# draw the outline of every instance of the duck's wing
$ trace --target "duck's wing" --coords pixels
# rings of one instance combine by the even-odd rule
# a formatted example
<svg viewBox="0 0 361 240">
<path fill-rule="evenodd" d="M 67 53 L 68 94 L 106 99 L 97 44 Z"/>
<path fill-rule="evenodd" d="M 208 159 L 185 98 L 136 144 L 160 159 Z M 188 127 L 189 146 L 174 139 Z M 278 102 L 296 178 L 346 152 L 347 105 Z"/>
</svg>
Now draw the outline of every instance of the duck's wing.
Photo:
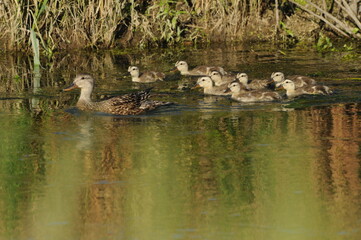
<svg viewBox="0 0 361 240">
<path fill-rule="evenodd" d="M 253 80 L 252 79 L 248 85 L 251 89 L 263 89 L 268 88 L 269 82 L 268 80 L 256 79 Z"/>
<path fill-rule="evenodd" d="M 307 76 L 297 75 L 291 75 L 293 76 L 289 76 L 286 78 L 292 80 L 295 84 L 296 88 L 298 87 L 302 87 L 308 85 L 315 85 L 317 83 L 315 79 L 312 78 Z"/>
<path fill-rule="evenodd" d="M 141 109 L 142 104 L 149 98 L 151 88 L 150 88 L 143 91 L 123 95 L 114 97 L 100 103 L 99 104 L 99 109 L 105 112 L 118 115 L 134 115 L 139 114 L 145 111 L 142 107 Z"/>
<path fill-rule="evenodd" d="M 333 93 L 328 86 L 320 85 L 316 85 L 311 87 L 313 94 L 329 95 Z"/>
<path fill-rule="evenodd" d="M 193 75 L 200 75 L 198 76 L 204 75 L 208 75 L 209 71 L 210 71 L 210 67 L 204 66 L 198 66 L 189 71 L 190 74 Z"/>
<path fill-rule="evenodd" d="M 139 77 L 143 80 L 147 82 L 153 82 L 159 80 L 163 81 L 165 77 L 165 74 L 161 72 L 149 71 L 143 73 L 141 73 L 143 74 Z"/>
</svg>

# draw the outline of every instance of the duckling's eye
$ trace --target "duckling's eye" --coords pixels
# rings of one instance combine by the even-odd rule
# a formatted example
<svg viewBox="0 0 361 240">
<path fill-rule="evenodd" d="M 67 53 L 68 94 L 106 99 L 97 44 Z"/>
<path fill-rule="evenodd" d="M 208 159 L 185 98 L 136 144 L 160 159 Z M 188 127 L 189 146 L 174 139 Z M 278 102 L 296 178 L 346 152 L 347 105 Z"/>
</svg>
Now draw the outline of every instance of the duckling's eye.
<svg viewBox="0 0 361 240">
<path fill-rule="evenodd" d="M 202 79 L 202 81 L 205 81 L 205 79 Z"/>
<path fill-rule="evenodd" d="M 85 79 L 85 77 L 81 77 L 81 79 Z"/>
</svg>

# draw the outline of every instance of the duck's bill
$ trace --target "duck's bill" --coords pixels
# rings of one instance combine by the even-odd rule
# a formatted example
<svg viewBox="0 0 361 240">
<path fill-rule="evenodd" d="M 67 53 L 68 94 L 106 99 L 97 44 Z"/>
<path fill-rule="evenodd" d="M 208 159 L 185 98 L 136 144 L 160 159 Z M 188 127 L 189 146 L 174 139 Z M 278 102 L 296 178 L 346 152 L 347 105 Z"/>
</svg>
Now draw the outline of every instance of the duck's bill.
<svg viewBox="0 0 361 240">
<path fill-rule="evenodd" d="M 171 69 L 170 72 L 175 72 L 179 69 L 176 67 L 175 67 Z"/>
<path fill-rule="evenodd" d="M 283 90 L 284 89 L 283 85 L 280 85 L 275 88 L 276 91 Z"/>
<path fill-rule="evenodd" d="M 224 90 L 224 93 L 230 93 L 231 91 L 232 90 L 228 88 Z"/>
<path fill-rule="evenodd" d="M 271 84 L 276 82 L 272 79 L 270 79 L 265 83 L 270 84 Z"/>
<path fill-rule="evenodd" d="M 72 84 L 66 88 L 62 90 L 65 91 L 70 91 L 74 89 L 79 88 L 76 84 L 72 83 L 74 84 Z"/>
<path fill-rule="evenodd" d="M 198 84 L 195 85 L 195 86 L 190 89 L 196 89 L 202 87 Z"/>
</svg>

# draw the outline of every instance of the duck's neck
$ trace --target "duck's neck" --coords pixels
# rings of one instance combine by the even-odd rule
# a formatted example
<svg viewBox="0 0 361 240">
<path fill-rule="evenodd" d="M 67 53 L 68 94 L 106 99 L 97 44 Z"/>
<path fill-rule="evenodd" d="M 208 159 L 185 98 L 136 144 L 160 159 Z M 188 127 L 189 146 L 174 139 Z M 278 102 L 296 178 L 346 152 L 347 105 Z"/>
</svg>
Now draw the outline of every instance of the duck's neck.
<svg viewBox="0 0 361 240">
<path fill-rule="evenodd" d="M 297 95 L 296 94 L 295 89 L 293 88 L 289 89 L 286 90 L 286 95 L 290 97 Z"/>
<path fill-rule="evenodd" d="M 240 89 L 234 89 L 232 92 L 232 97 L 236 97 L 240 94 L 246 92 L 244 90 Z"/>
<path fill-rule="evenodd" d="M 135 72 L 131 72 L 132 81 L 135 82 L 139 82 L 140 80 L 139 75 L 140 77 L 140 73 L 137 71 L 133 71 Z"/>
<path fill-rule="evenodd" d="M 132 76 L 132 81 L 135 82 L 139 82 L 140 80 L 139 76 Z"/>
<path fill-rule="evenodd" d="M 189 75 L 190 73 L 188 69 L 188 67 L 184 67 L 180 69 L 179 70 L 181 75 Z"/>
<path fill-rule="evenodd" d="M 82 101 L 83 102 L 92 102 L 91 99 L 91 95 L 93 88 L 92 86 L 87 88 L 82 88 L 81 91 L 80 96 L 78 102 Z"/>
</svg>

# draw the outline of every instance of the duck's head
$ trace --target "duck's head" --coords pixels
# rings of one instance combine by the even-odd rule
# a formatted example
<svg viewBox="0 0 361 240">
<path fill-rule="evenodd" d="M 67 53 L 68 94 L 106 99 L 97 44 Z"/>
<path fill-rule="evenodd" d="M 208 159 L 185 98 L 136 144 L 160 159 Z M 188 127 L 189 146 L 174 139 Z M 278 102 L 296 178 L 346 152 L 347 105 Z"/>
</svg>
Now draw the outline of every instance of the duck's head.
<svg viewBox="0 0 361 240">
<path fill-rule="evenodd" d="M 188 69 L 188 65 L 187 62 L 183 61 L 178 61 L 175 63 L 175 67 L 174 70 L 185 71 L 189 70 Z"/>
<path fill-rule="evenodd" d="M 214 86 L 214 83 L 210 77 L 200 77 L 199 79 L 198 77 L 197 84 L 198 85 L 204 88 L 205 87 L 210 87 Z"/>
<path fill-rule="evenodd" d="M 287 79 L 281 83 L 281 87 L 282 87 L 287 90 L 293 90 L 295 89 L 295 85 L 293 81 L 288 79 Z"/>
<path fill-rule="evenodd" d="M 210 72 L 209 75 L 210 78 L 215 81 L 220 80 L 221 80 L 222 76 L 222 74 L 218 71 L 213 70 L 213 71 Z"/>
<path fill-rule="evenodd" d="M 70 91 L 76 88 L 85 89 L 92 89 L 94 84 L 94 80 L 92 76 L 88 74 L 78 74 L 74 79 L 73 83 L 68 87 L 62 90 L 65 91 Z"/>
<path fill-rule="evenodd" d="M 210 77 L 206 76 L 202 77 L 200 77 L 197 81 L 197 83 L 195 87 L 194 88 L 200 87 L 205 88 L 214 86 L 214 83 Z"/>
<path fill-rule="evenodd" d="M 238 81 L 244 85 L 247 85 L 248 83 L 248 75 L 245 73 L 239 73 L 236 75 L 236 79 L 238 79 Z"/>
<path fill-rule="evenodd" d="M 139 68 L 135 66 L 129 66 L 128 68 L 128 72 L 129 72 L 131 76 L 138 76 L 139 74 Z"/>
<path fill-rule="evenodd" d="M 282 83 L 285 79 L 285 77 L 283 73 L 281 72 L 275 72 L 271 74 L 271 80 L 273 80 L 276 84 L 278 83 Z"/>
<path fill-rule="evenodd" d="M 228 84 L 228 88 L 225 91 L 225 93 L 227 93 L 231 92 L 236 93 L 241 91 L 241 84 L 239 82 L 235 81 L 232 82 Z"/>
</svg>

